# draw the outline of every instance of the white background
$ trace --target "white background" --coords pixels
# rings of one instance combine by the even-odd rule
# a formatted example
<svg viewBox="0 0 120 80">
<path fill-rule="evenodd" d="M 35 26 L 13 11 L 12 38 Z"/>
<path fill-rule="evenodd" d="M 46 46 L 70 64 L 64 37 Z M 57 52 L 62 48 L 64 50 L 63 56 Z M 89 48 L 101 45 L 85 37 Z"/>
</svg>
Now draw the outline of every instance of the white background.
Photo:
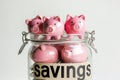
<svg viewBox="0 0 120 80">
<path fill-rule="evenodd" d="M 94 54 L 93 59 L 93 80 L 120 80 L 120 0 L 0 0 L 0 80 L 27 80 L 27 54 L 29 46 L 28 44 L 22 54 L 18 56 L 17 54 L 18 50 L 22 43 L 21 38 L 21 32 L 23 31 L 27 31 L 27 26 L 25 23 L 25 19 L 33 18 L 37 15 L 46 16 L 58 15 L 62 17 L 65 20 L 67 14 L 76 15 L 84 14 L 86 17 L 87 28 L 89 31 L 94 30 L 96 31 L 96 36 L 95 34 L 96 39 L 95 44 L 97 48 L 99 53 L 98 54 Z"/>
</svg>

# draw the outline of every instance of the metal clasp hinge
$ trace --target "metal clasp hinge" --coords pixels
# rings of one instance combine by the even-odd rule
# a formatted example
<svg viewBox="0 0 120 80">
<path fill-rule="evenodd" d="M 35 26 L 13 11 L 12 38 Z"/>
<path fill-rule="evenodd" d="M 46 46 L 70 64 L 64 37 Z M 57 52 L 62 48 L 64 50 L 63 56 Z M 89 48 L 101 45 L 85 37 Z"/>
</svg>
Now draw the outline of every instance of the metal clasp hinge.
<svg viewBox="0 0 120 80">
<path fill-rule="evenodd" d="M 96 50 L 95 46 L 93 42 L 95 39 L 94 34 L 95 36 L 95 31 L 91 31 L 93 32 L 87 32 L 90 34 L 90 38 L 88 38 L 88 43 L 90 46 L 95 52 L 96 53 L 98 53 L 97 48 Z"/>
<path fill-rule="evenodd" d="M 28 41 L 26 37 L 28 34 L 27 32 L 23 31 L 22 34 L 22 41 L 23 43 L 20 48 L 18 54 L 19 56 L 21 54 L 25 46 L 27 45 Z"/>
</svg>

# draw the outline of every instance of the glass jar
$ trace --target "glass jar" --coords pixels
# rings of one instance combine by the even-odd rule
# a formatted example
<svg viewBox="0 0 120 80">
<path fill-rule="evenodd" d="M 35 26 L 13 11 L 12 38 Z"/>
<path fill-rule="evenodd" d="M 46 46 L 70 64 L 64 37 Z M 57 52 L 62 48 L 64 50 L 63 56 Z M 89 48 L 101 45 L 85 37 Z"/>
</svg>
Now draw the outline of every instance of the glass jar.
<svg viewBox="0 0 120 80">
<path fill-rule="evenodd" d="M 92 57 L 92 49 L 97 50 L 94 48 L 93 41 L 94 39 L 93 34 L 96 32 L 92 31 L 91 33 L 87 32 L 86 31 L 85 35 L 83 39 L 80 39 L 78 34 L 65 35 L 64 34 L 60 40 L 45 40 L 45 37 L 49 35 L 44 34 L 40 35 L 37 35 L 30 33 L 23 32 L 23 38 L 22 36 L 23 44 L 19 52 L 20 53 L 21 53 L 23 49 L 28 42 L 29 41 L 31 41 L 31 45 L 28 56 L 28 76 L 29 80 L 91 80 L 91 76 L 92 72 L 91 67 L 92 67 L 91 63 Z M 28 35 L 30 35 L 30 38 L 27 38 Z M 69 38 L 70 35 L 73 38 Z"/>
</svg>

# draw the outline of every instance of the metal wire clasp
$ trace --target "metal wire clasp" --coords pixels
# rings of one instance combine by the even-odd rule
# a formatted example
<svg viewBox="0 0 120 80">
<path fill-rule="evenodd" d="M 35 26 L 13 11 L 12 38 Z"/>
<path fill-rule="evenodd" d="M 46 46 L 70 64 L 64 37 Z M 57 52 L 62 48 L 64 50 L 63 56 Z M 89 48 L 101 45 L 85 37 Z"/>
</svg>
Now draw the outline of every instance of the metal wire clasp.
<svg viewBox="0 0 120 80">
<path fill-rule="evenodd" d="M 23 44 L 21 46 L 19 50 L 18 55 L 21 54 L 21 53 L 28 42 L 27 38 L 25 37 L 29 34 L 27 32 L 23 31 L 22 34 L 22 40 Z"/>
<path fill-rule="evenodd" d="M 90 34 L 90 38 L 88 38 L 88 43 L 95 52 L 98 53 L 97 49 L 95 47 L 93 42 L 95 39 L 94 34 L 95 36 L 95 31 L 91 31 L 93 32 L 87 32 Z"/>
</svg>

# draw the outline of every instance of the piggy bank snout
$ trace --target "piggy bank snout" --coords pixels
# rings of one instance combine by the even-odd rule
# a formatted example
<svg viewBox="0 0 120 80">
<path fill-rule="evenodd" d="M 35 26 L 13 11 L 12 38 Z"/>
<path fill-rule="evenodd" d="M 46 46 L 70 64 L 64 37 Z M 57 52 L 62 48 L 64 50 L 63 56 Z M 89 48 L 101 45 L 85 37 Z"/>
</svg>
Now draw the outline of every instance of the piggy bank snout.
<svg viewBox="0 0 120 80">
<path fill-rule="evenodd" d="M 50 25 L 47 29 L 47 32 L 50 33 L 54 32 L 54 28 L 51 26 Z"/>
<path fill-rule="evenodd" d="M 73 26 L 73 30 L 78 31 L 79 31 L 80 28 L 81 27 L 77 24 Z"/>
<path fill-rule="evenodd" d="M 39 27 L 37 26 L 35 26 L 30 30 L 35 33 L 39 32 Z"/>
</svg>

